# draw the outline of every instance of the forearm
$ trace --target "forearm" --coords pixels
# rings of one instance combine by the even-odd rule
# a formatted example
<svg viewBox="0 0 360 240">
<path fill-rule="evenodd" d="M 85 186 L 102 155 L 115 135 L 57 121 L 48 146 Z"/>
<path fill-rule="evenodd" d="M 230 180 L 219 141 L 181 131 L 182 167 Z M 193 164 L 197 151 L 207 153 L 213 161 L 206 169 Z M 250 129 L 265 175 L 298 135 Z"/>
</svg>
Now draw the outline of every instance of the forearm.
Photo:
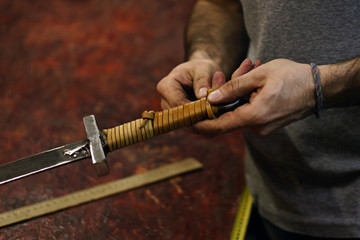
<svg viewBox="0 0 360 240">
<path fill-rule="evenodd" d="M 350 60 L 335 64 L 319 66 L 320 78 L 322 83 L 323 99 L 324 108 L 347 107 L 349 106 L 360 105 L 360 56 Z"/>
<path fill-rule="evenodd" d="M 200 0 L 195 6 L 188 23 L 185 39 L 186 49 L 186 56 L 187 60 L 208 58 L 214 60 L 220 67 L 227 77 L 238 67 L 242 59 L 245 56 L 248 44 L 242 13 L 241 6 L 238 0 L 213 1 L 207 0 Z"/>
</svg>

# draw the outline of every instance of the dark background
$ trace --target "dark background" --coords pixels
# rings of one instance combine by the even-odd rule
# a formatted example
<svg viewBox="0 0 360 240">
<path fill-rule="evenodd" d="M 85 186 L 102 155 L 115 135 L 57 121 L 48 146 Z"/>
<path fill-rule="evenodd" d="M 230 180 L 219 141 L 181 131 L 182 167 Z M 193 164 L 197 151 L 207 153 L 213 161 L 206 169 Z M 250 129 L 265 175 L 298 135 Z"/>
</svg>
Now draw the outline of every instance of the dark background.
<svg viewBox="0 0 360 240">
<path fill-rule="evenodd" d="M 156 91 L 156 84 L 183 60 L 183 42 L 184 26 L 195 1 L 191 0 L 178 1 L 174 0 L 158 1 L 137 0 L 71 1 L 52 0 L 24 1 L 0 0 L 0 165 L 23 157 L 85 138 L 82 118 L 90 114 L 95 114 L 100 130 L 139 118 L 144 110 L 160 110 L 160 98 Z M 158 167 L 193 156 L 204 164 L 204 169 L 134 190 L 20 223 L 0 229 L 0 239 L 229 239 L 243 185 L 243 161 L 244 151 L 241 131 L 208 139 L 182 130 L 178 130 L 142 143 L 128 147 L 108 155 L 111 175 L 98 179 L 90 160 L 85 160 L 0 186 L 0 213 L 42 201 Z"/>
</svg>

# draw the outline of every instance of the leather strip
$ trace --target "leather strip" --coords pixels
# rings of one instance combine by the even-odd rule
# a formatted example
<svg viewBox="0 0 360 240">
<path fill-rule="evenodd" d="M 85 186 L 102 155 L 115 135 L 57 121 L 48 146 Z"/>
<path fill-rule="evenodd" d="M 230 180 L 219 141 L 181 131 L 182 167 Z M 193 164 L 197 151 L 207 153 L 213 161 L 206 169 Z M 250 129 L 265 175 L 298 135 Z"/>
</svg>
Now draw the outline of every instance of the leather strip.
<svg viewBox="0 0 360 240">
<path fill-rule="evenodd" d="M 214 110 L 210 103 L 205 98 L 192 102 L 183 105 L 157 112 L 151 111 L 144 111 L 139 119 L 123 124 L 113 128 L 102 130 L 107 137 L 108 144 L 110 151 L 113 151 L 120 148 L 149 139 L 153 137 L 185 126 L 189 126 L 205 119 L 211 119 L 215 118 Z"/>
</svg>

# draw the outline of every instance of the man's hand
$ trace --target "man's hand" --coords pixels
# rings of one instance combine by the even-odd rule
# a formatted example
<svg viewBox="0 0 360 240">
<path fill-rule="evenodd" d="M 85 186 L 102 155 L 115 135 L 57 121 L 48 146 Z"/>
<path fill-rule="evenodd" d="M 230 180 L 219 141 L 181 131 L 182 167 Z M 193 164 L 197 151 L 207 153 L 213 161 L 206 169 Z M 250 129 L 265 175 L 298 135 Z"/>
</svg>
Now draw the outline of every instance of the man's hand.
<svg viewBox="0 0 360 240">
<path fill-rule="evenodd" d="M 163 109 L 173 107 L 184 104 L 192 100 L 191 96 L 195 96 L 195 98 L 199 99 L 207 96 L 207 90 L 211 88 L 216 89 L 222 86 L 225 82 L 225 75 L 221 72 L 216 70 L 220 69 L 216 66 L 215 62 L 207 59 L 201 60 L 192 60 L 179 65 L 170 72 L 169 75 L 162 79 L 156 88 L 162 97 L 161 105 Z M 261 61 L 256 61 L 253 65 L 250 59 L 245 59 L 237 70 L 233 73 L 232 77 L 233 79 L 242 75 L 255 68 L 261 64 Z M 192 130 L 199 133 L 214 134 L 220 133 L 217 128 L 213 129 L 211 123 L 208 127 L 208 121 L 203 121 L 193 126 Z M 216 126 L 217 120 L 213 120 Z"/>
<path fill-rule="evenodd" d="M 285 126 L 310 114 L 315 105 L 315 99 L 314 94 L 315 88 L 310 65 L 306 64 L 301 64 L 285 59 L 277 59 L 262 65 L 244 75 L 233 75 L 232 79 L 217 90 L 211 93 L 208 97 L 209 103 L 216 104 L 230 102 L 240 97 L 250 95 L 249 103 L 241 106 L 236 109 L 221 116 L 217 119 L 207 122 L 202 131 L 214 132 L 221 133 L 230 131 L 238 128 L 245 127 L 249 128 L 259 135 L 266 135 L 278 128 Z"/>
<path fill-rule="evenodd" d="M 194 59 L 177 66 L 164 78 L 157 84 L 157 90 L 162 97 L 161 105 L 163 109 L 181 105 L 193 100 L 195 98 L 199 99 L 207 95 L 207 90 L 211 88 L 212 86 L 217 87 L 221 85 L 225 82 L 225 78 L 224 74 L 220 72 L 219 66 L 213 61 L 209 59 Z"/>
</svg>

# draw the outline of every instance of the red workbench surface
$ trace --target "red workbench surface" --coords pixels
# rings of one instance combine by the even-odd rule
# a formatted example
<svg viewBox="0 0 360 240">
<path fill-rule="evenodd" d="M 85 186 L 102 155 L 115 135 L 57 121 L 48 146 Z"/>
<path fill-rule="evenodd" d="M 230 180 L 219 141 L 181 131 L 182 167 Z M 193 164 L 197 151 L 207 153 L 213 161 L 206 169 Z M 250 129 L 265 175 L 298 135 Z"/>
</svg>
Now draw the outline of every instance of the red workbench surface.
<svg viewBox="0 0 360 240">
<path fill-rule="evenodd" d="M 183 60 L 183 33 L 186 20 L 194 4 L 193 0 L 178 1 L 174 0 L 158 1 L 137 0 L 109 1 L 66 1 L 54 0 L 24 1 L 2 0 L 0 6 L 0 164 L 85 138 L 82 117 L 95 114 L 100 130 L 139 118 L 144 110 L 160 110 L 160 98 L 155 89 L 157 82 Z M 212 138 L 205 138 L 182 130 L 178 130 L 126 148 L 107 155 L 111 174 L 102 178 L 98 178 L 89 159 L 71 164 L 0 186 L 0 213 L 42 201 L 158 167 L 193 156 L 204 164 L 204 169 L 89 203 L 5 227 L 0 230 L 0 239 L 223 239 L 229 239 L 244 181 L 243 159 L 244 151 L 241 131 Z"/>
</svg>

